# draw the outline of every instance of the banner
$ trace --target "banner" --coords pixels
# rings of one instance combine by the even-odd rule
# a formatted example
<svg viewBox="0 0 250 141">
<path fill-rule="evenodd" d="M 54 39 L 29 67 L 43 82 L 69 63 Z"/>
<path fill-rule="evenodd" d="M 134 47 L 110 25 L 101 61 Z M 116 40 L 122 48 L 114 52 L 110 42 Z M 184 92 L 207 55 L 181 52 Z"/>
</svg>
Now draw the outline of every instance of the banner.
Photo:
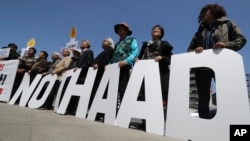
<svg viewBox="0 0 250 141">
<path fill-rule="evenodd" d="M 9 56 L 10 48 L 3 48 L 5 49 L 0 49 L 0 59 L 5 58 L 7 58 Z"/>
<path fill-rule="evenodd" d="M 18 65 L 18 60 L 10 60 L 8 61 L 0 61 L 0 101 L 4 101 L 5 102 L 9 101 L 10 96 L 11 92 L 14 82 L 16 74 L 17 67 Z"/>
</svg>

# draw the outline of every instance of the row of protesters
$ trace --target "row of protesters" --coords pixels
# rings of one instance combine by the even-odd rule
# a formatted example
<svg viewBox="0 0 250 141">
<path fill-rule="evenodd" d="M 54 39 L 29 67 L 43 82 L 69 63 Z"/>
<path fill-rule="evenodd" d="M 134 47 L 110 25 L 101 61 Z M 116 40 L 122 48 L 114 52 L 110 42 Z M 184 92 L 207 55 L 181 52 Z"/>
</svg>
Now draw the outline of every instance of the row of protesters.
<svg viewBox="0 0 250 141">
<path fill-rule="evenodd" d="M 131 36 L 133 32 L 130 29 L 126 23 L 115 24 L 114 29 L 115 33 L 119 36 L 119 41 L 115 44 L 110 60 L 102 64 L 104 66 L 109 62 L 110 64 L 117 63 L 120 69 L 118 92 L 118 104 L 121 102 L 129 79 L 131 69 L 135 61 L 139 59 L 153 59 L 160 64 L 159 65 L 162 89 L 162 97 L 164 106 L 167 106 L 168 95 L 169 67 L 173 48 L 170 43 L 162 39 L 164 35 L 164 30 L 162 26 L 158 25 L 154 26 L 151 30 L 151 35 L 152 39 L 143 43 L 140 52 L 138 50 L 137 40 Z M 194 51 L 201 54 L 204 49 L 213 49 L 226 48 L 238 51 L 246 44 L 246 40 L 240 31 L 237 25 L 226 17 L 226 12 L 224 8 L 217 4 L 208 4 L 202 8 L 198 17 L 199 27 L 192 40 L 188 48 L 188 51 Z M 210 97 L 209 93 L 211 85 L 211 81 L 214 76 L 213 70 L 206 68 L 197 68 L 195 71 L 196 82 L 198 91 L 198 96 L 199 103 L 198 108 L 199 116 L 206 119 L 210 118 L 209 113 L 209 103 Z M 82 68 L 81 74 L 79 78 L 79 83 L 83 83 L 86 76 L 87 70 L 91 65 L 94 68 L 102 66 L 96 61 L 100 59 L 99 54 L 94 61 L 93 57 L 93 53 L 89 48 L 91 43 L 84 41 L 81 44 L 82 51 L 76 64 L 79 63 L 79 66 L 75 67 L 74 69 Z M 64 57 L 55 67 L 51 74 L 58 74 L 58 81 L 57 85 L 59 86 L 62 72 L 68 69 L 71 61 L 71 57 L 67 56 L 67 68 L 65 61 L 66 56 L 63 55 Z M 96 78 L 94 88 L 91 97 L 90 107 L 105 68 L 103 66 L 103 72 L 100 72 L 100 78 Z M 57 71 L 59 65 L 64 65 L 65 67 L 59 71 Z M 87 66 L 82 64 L 87 63 Z M 92 57 L 87 57 L 89 55 Z"/>
</svg>

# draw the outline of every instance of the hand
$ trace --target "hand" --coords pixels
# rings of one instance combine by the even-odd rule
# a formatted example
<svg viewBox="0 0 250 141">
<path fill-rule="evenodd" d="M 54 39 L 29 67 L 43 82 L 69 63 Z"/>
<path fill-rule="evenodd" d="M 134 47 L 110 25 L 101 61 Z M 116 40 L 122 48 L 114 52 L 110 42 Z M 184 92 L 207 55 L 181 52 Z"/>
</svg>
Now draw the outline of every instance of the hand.
<svg viewBox="0 0 250 141">
<path fill-rule="evenodd" d="M 23 73 L 24 71 L 24 69 L 17 69 L 18 74 L 19 73 Z"/>
<path fill-rule="evenodd" d="M 219 42 L 215 44 L 213 48 L 214 49 L 226 48 L 226 44 L 222 42 Z"/>
<path fill-rule="evenodd" d="M 77 67 L 73 69 L 73 72 L 77 71 L 79 69 Z"/>
<path fill-rule="evenodd" d="M 119 67 L 122 67 L 127 65 L 126 61 L 119 61 L 118 64 Z"/>
<path fill-rule="evenodd" d="M 94 70 L 98 68 L 98 65 L 96 64 L 94 64 L 93 67 Z"/>
<path fill-rule="evenodd" d="M 160 62 L 158 61 L 162 60 L 162 56 L 156 56 L 155 59 L 156 62 Z"/>
<path fill-rule="evenodd" d="M 196 47 L 194 51 L 198 53 L 201 53 L 203 51 L 203 47 L 197 47 L 197 49 Z"/>
<path fill-rule="evenodd" d="M 138 62 L 139 60 L 139 58 L 135 58 L 135 62 Z"/>
</svg>

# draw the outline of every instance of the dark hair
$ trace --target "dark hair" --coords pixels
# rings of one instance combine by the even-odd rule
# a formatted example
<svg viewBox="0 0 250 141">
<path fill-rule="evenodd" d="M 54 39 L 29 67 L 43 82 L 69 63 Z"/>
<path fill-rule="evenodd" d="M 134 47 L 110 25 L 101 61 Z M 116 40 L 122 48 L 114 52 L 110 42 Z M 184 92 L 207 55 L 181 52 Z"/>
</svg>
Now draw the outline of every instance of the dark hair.
<svg viewBox="0 0 250 141">
<path fill-rule="evenodd" d="M 17 49 L 19 47 L 14 43 L 10 43 L 9 42 L 8 47 L 13 47 Z"/>
<path fill-rule="evenodd" d="M 153 26 L 152 30 L 157 27 L 159 28 L 161 32 L 161 36 L 160 39 L 162 39 L 164 35 L 164 28 L 160 25 L 156 24 L 158 25 Z"/>
<path fill-rule="evenodd" d="M 34 53 L 35 55 L 36 53 L 36 49 L 33 47 L 28 48 L 31 49 L 32 49 Z"/>
<path fill-rule="evenodd" d="M 216 19 L 226 16 L 227 16 L 227 13 L 223 6 L 221 6 L 216 3 L 214 4 L 208 4 L 206 5 L 202 8 L 198 17 L 198 22 L 201 23 L 201 19 L 203 14 L 209 10 L 211 11 L 211 13 L 214 17 Z"/>
<path fill-rule="evenodd" d="M 46 60 L 47 60 L 48 54 L 47 52 L 42 50 L 43 51 L 39 51 L 42 52 L 44 55 Z"/>
</svg>

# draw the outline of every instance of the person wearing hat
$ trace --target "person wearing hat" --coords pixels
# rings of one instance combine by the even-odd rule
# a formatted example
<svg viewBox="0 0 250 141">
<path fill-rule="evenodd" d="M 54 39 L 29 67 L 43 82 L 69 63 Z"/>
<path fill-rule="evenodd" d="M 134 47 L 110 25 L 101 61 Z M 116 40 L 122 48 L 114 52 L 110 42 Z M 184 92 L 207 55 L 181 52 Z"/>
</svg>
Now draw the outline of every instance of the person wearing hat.
<svg viewBox="0 0 250 141">
<path fill-rule="evenodd" d="M 75 68 L 78 61 L 79 61 L 79 57 L 81 53 L 81 49 L 77 48 L 73 48 L 75 49 L 72 49 L 72 52 L 73 56 L 71 58 L 71 62 L 68 68 L 68 70 L 71 69 Z"/>
<path fill-rule="evenodd" d="M 109 64 L 110 60 L 111 59 L 114 48 L 114 43 L 112 38 L 108 37 L 104 39 L 101 46 L 102 46 L 103 51 L 95 58 L 91 66 L 94 68 L 92 69 L 98 69 L 95 80 L 93 87 L 92 92 L 89 103 L 89 108 L 90 108 L 96 92 L 102 77 L 105 70 L 105 66 Z"/>
<path fill-rule="evenodd" d="M 129 80 L 130 72 L 130 70 L 138 53 L 138 47 L 137 42 L 135 38 L 130 36 L 132 33 L 132 32 L 129 28 L 128 24 L 125 23 L 115 24 L 114 29 L 115 33 L 119 36 L 120 39 L 119 40 L 116 44 L 114 48 L 114 50 L 110 63 L 118 63 L 118 65 L 120 68 L 119 85 L 118 89 L 119 97 L 120 97 L 118 103 L 122 100 L 127 84 Z"/>
</svg>

